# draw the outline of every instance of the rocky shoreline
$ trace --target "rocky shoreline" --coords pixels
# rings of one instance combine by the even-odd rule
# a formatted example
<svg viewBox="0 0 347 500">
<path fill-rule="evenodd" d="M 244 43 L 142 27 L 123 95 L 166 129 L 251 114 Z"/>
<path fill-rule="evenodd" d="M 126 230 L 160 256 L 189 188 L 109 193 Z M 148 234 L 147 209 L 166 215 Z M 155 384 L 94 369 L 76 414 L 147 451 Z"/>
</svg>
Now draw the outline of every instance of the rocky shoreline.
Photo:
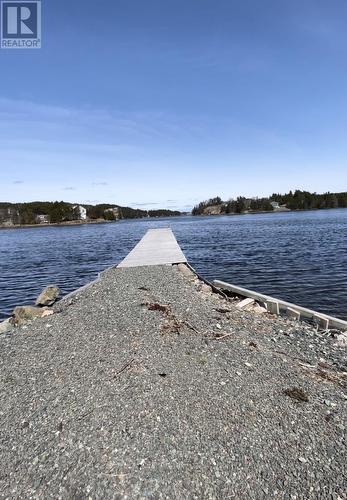
<svg viewBox="0 0 347 500">
<path fill-rule="evenodd" d="M 345 435 L 347 400 L 346 334 L 334 331 L 326 332 L 309 324 L 267 314 L 257 303 L 240 307 L 240 299 L 217 294 L 184 265 L 105 270 L 98 281 L 51 305 L 39 304 L 41 310 L 50 310 L 50 316 L 19 324 L 0 336 L 1 376 L 0 382 L 1 454 L 0 496 L 19 498 L 120 498 L 346 498 L 345 457 Z"/>
</svg>

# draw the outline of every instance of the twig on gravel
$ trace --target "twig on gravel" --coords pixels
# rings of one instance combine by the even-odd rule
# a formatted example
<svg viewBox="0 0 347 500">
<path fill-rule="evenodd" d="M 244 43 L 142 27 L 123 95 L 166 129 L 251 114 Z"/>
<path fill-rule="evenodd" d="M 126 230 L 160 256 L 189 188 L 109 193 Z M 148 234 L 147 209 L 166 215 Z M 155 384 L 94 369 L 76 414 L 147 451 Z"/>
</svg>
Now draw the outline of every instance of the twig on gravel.
<svg viewBox="0 0 347 500">
<path fill-rule="evenodd" d="M 201 335 L 201 332 L 200 332 L 192 325 L 187 321 L 184 321 L 184 322 L 188 328 L 189 328 L 195 332 L 196 333 L 200 335 Z"/>
<path fill-rule="evenodd" d="M 124 365 L 123 366 L 118 372 L 117 371 L 113 377 L 114 378 L 115 378 L 121 373 L 127 369 L 135 360 L 135 358 L 132 359 Z"/>
<path fill-rule="evenodd" d="M 159 311 L 168 313 L 170 310 L 170 306 L 165 304 L 154 303 L 150 303 L 149 305 L 148 303 L 148 310 L 152 311 L 157 310 Z"/>
<path fill-rule="evenodd" d="M 230 309 L 222 308 L 216 308 L 215 310 L 220 313 L 223 314 L 231 313 L 232 311 Z"/>
<path fill-rule="evenodd" d="M 217 334 L 215 337 L 215 340 L 221 340 L 227 337 L 232 336 L 232 333 L 228 333 L 226 334 L 221 335 Z"/>
<path fill-rule="evenodd" d="M 78 460 L 77 458 L 75 461 L 70 464 L 70 465 L 65 471 L 63 475 L 62 480 L 66 480 L 64 479 L 66 478 L 68 474 L 75 465 L 77 464 Z"/>
</svg>

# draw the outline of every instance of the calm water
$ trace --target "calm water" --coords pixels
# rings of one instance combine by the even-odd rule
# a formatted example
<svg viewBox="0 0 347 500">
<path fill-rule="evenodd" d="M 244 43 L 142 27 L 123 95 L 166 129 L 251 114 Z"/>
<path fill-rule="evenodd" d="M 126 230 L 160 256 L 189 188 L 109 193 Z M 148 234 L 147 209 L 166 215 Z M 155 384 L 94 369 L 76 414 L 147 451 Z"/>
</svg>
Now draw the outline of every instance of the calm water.
<svg viewBox="0 0 347 500">
<path fill-rule="evenodd" d="M 209 279 L 221 279 L 271 295 L 342 318 L 347 320 L 347 209 L 336 210 L 214 217 L 183 217 L 179 218 L 125 221 L 109 224 L 68 227 L 49 227 L 0 231 L 0 317 L 8 316 L 16 305 L 32 303 L 43 287 L 53 283 L 58 285 L 65 294 L 95 278 L 98 272 L 109 266 L 117 263 L 126 255 L 149 228 L 171 227 L 188 260 L 199 273 Z"/>
</svg>

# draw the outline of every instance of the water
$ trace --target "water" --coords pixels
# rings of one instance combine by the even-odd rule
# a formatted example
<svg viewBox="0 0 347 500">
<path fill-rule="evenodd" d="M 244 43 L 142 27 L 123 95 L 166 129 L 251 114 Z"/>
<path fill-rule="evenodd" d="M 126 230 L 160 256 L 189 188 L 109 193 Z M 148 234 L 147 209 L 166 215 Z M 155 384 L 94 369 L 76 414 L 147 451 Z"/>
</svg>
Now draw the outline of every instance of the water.
<svg viewBox="0 0 347 500">
<path fill-rule="evenodd" d="M 0 230 L 0 318 L 8 316 L 16 305 L 32 303 L 45 285 L 57 284 L 65 294 L 94 279 L 99 271 L 119 262 L 133 247 L 149 228 L 171 227 L 189 262 L 202 275 L 208 279 L 219 279 L 249 288 L 347 320 L 347 209 L 215 217 L 183 217 L 164 219 L 128 220 L 110 224 L 33 228 Z"/>
</svg>

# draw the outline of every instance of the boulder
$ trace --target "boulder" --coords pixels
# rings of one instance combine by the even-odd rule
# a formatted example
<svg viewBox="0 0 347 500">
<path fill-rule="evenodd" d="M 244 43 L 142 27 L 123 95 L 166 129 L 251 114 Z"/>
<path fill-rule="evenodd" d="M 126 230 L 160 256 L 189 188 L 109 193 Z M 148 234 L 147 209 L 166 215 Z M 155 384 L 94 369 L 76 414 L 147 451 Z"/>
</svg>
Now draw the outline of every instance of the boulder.
<svg viewBox="0 0 347 500">
<path fill-rule="evenodd" d="M 19 306 L 14 309 L 13 314 L 13 322 L 19 326 L 35 319 L 39 317 L 43 317 L 46 314 L 47 308 L 43 308 L 31 306 Z"/>
<path fill-rule="evenodd" d="M 54 304 L 58 298 L 60 293 L 60 289 L 56 286 L 54 286 L 50 285 L 52 286 L 47 286 L 41 293 L 37 299 L 35 305 L 38 306 L 50 306 Z"/>
<path fill-rule="evenodd" d="M 6 333 L 8 331 L 12 329 L 12 325 L 10 321 L 10 319 L 3 320 L 5 321 L 0 322 L 0 334 Z"/>
</svg>

